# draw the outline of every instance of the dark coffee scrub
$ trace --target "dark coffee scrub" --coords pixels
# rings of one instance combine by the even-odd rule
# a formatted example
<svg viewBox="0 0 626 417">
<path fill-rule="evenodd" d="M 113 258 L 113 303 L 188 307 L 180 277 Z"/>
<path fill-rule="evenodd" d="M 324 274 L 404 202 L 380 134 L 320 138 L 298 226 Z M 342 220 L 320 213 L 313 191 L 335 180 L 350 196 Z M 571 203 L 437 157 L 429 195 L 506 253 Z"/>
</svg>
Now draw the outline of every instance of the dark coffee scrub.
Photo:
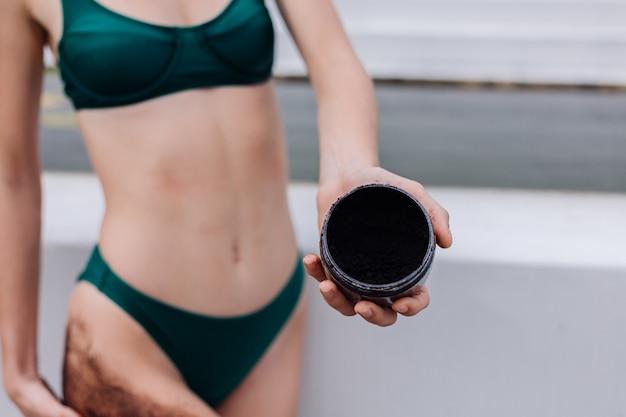
<svg viewBox="0 0 626 417">
<path fill-rule="evenodd" d="M 390 305 L 395 299 L 417 293 L 426 280 L 433 259 L 435 248 L 435 239 L 432 224 L 427 212 L 415 198 L 405 191 L 393 186 L 381 184 L 368 184 L 354 189 L 337 200 L 327 213 L 322 229 L 320 243 L 320 252 L 323 265 L 345 294 L 354 302 L 365 298 L 386 306 Z"/>
</svg>

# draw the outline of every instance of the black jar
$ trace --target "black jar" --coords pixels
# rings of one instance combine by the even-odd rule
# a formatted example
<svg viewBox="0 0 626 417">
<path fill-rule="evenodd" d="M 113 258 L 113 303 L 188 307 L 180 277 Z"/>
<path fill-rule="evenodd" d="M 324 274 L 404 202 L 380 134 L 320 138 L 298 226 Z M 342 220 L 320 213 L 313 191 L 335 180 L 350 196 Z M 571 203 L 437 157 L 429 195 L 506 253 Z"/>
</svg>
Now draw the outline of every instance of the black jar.
<svg viewBox="0 0 626 417">
<path fill-rule="evenodd" d="M 384 306 L 389 306 L 398 298 L 415 295 L 426 281 L 433 259 L 436 245 L 432 222 L 424 207 L 409 193 L 394 186 L 382 184 L 368 184 L 356 188 L 339 198 L 332 206 L 327 214 L 322 228 L 320 242 L 320 254 L 324 268 L 349 299 L 355 302 L 363 299 L 372 301 Z"/>
</svg>

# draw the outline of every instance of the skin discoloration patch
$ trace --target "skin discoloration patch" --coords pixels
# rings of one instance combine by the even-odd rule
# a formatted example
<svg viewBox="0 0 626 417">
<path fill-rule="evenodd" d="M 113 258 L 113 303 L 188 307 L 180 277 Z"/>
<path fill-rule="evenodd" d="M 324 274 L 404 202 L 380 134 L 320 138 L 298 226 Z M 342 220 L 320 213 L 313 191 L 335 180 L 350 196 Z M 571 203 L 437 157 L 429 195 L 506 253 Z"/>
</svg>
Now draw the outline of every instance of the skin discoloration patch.
<svg viewBox="0 0 626 417">
<path fill-rule="evenodd" d="M 162 404 L 156 399 L 135 391 L 132 386 L 132 381 L 126 382 L 111 374 L 94 353 L 91 347 L 91 339 L 88 327 L 84 322 L 78 319 L 71 318 L 68 323 L 66 341 L 66 349 L 63 370 L 63 386 L 64 402 L 79 413 L 83 417 L 200 417 L 200 415 L 186 410 Z"/>
</svg>

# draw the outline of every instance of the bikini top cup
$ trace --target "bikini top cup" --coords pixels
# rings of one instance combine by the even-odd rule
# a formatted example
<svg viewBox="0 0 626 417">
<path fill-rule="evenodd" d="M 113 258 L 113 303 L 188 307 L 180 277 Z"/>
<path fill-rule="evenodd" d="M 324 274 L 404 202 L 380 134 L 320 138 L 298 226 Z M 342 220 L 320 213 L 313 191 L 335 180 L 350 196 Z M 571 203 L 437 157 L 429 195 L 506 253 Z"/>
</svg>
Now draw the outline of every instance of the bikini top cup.
<svg viewBox="0 0 626 417">
<path fill-rule="evenodd" d="M 115 107 L 136 103 L 181 90 L 224 85 L 243 85 L 263 82 L 271 76 L 274 52 L 274 32 L 269 14 L 262 0 L 232 0 L 216 17 L 199 25 L 184 27 L 162 26 L 141 21 L 118 13 L 93 0 L 63 0 L 64 31 L 58 46 L 59 54 L 59 66 L 66 93 L 77 109 Z"/>
</svg>

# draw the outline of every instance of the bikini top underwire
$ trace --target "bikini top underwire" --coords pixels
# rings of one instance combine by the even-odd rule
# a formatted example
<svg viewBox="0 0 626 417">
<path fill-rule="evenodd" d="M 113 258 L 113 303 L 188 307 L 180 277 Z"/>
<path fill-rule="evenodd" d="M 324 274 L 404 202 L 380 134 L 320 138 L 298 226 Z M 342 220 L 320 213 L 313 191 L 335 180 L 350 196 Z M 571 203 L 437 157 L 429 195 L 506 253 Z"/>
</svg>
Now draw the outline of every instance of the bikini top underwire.
<svg viewBox="0 0 626 417">
<path fill-rule="evenodd" d="M 62 0 L 64 23 L 63 34 L 59 43 L 59 65 L 66 93 L 77 109 L 115 107 L 141 102 L 156 97 L 183 90 L 224 85 L 243 85 L 263 82 L 271 76 L 274 52 L 274 32 L 269 14 L 262 0 L 232 0 L 216 17 L 199 25 L 184 27 L 165 26 L 148 23 L 120 14 L 100 4 L 95 0 Z"/>
</svg>

